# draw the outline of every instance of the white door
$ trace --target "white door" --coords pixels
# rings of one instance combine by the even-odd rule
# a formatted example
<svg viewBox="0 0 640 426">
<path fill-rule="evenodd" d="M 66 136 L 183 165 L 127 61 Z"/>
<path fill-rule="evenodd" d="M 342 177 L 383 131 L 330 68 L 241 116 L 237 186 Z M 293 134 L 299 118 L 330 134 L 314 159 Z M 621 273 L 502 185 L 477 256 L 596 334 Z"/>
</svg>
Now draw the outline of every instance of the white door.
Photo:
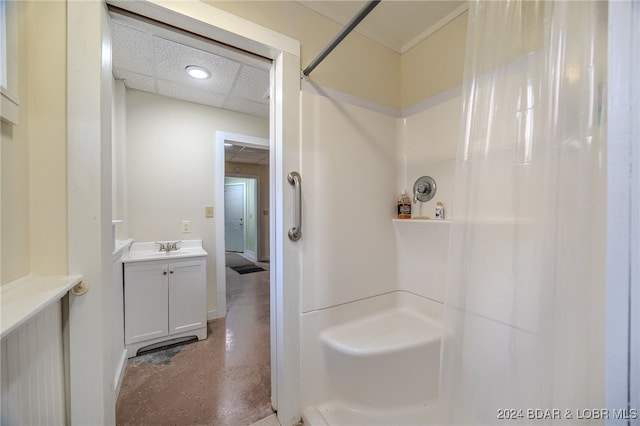
<svg viewBox="0 0 640 426">
<path fill-rule="evenodd" d="M 245 213 L 245 191 L 244 184 L 239 183 L 237 184 L 225 184 L 225 198 L 224 202 L 225 208 L 225 247 L 226 251 L 240 252 L 244 252 L 245 246 L 245 225 L 244 221 Z"/>
</svg>

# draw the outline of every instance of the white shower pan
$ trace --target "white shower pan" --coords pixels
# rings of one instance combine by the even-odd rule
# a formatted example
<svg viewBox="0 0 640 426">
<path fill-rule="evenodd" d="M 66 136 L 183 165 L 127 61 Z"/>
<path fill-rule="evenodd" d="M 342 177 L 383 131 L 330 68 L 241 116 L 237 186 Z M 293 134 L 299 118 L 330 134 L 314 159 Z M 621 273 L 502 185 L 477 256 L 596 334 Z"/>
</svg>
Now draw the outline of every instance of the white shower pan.
<svg viewBox="0 0 640 426">
<path fill-rule="evenodd" d="M 303 315 L 303 335 L 307 341 L 303 346 L 303 416 L 306 425 L 423 425 L 434 424 L 437 399 L 442 329 L 438 317 L 438 304 L 419 296 L 404 292 L 395 292 Z M 310 331 L 316 338 L 308 337 Z"/>
</svg>

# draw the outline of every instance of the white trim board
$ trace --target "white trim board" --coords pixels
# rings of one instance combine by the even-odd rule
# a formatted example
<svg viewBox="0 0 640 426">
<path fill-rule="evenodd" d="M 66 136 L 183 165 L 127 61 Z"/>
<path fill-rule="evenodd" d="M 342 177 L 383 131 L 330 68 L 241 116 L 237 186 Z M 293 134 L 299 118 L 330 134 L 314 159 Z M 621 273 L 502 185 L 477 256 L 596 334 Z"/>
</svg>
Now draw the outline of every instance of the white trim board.
<svg viewBox="0 0 640 426">
<path fill-rule="evenodd" d="M 209 310 L 207 313 L 207 322 L 208 322 L 212 321 L 221 317 L 222 316 L 219 316 L 217 308 L 212 310 Z"/>
<path fill-rule="evenodd" d="M 441 104 L 462 95 L 462 86 L 457 86 L 442 92 L 412 106 L 401 110 L 396 108 L 385 106 L 369 100 L 334 89 L 323 86 L 306 79 L 301 79 L 301 90 L 307 92 L 352 105 L 398 118 L 406 118 Z"/>
<path fill-rule="evenodd" d="M 320 85 L 307 79 L 301 79 L 301 90 L 335 100 L 349 104 L 385 114 L 390 116 L 397 117 L 401 117 L 401 111 L 398 109 L 386 106 L 334 89 Z"/>
<path fill-rule="evenodd" d="M 462 95 L 462 86 L 460 85 L 447 90 L 431 97 L 410 107 L 403 109 L 400 114 L 400 118 L 407 118 L 411 116 L 431 108 L 439 105 Z"/>
</svg>

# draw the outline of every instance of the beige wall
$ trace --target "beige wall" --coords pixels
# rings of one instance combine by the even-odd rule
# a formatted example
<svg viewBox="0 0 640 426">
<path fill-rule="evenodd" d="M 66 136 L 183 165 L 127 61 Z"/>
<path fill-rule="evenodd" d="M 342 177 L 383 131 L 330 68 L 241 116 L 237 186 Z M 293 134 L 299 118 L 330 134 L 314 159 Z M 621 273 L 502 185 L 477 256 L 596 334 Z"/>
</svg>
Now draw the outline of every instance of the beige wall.
<svg viewBox="0 0 640 426">
<path fill-rule="evenodd" d="M 267 138 L 269 134 L 268 119 L 185 102 L 134 90 L 128 90 L 126 106 L 127 125 L 126 176 L 128 219 L 130 236 L 139 242 L 165 240 L 203 239 L 204 248 L 208 251 L 207 267 L 208 311 L 216 310 L 216 263 L 215 222 L 213 218 L 205 218 L 205 206 L 215 206 L 214 214 L 224 214 L 223 206 L 215 205 L 215 139 L 216 131 L 245 134 L 251 136 Z M 191 220 L 191 233 L 185 234 L 181 232 L 182 220 Z"/>
<path fill-rule="evenodd" d="M 67 90 L 66 79 L 66 5 L 62 2 L 29 2 L 27 7 L 29 28 L 28 43 L 28 102 L 29 106 L 30 182 L 31 268 L 33 272 L 45 275 L 65 274 L 67 270 L 67 207 L 66 94 Z"/>
<path fill-rule="evenodd" d="M 22 104 L 20 111 L 21 126 L 14 126 L 3 121 L 1 126 L 2 150 L 1 155 L 2 163 L 1 167 L 2 179 L 2 231 L 1 235 L 2 247 L 1 282 L 4 284 L 30 273 L 29 202 L 28 147 L 25 131 L 25 115 L 26 105 Z"/>
<path fill-rule="evenodd" d="M 64 2 L 18 2 L 19 82 L 20 124 L 15 126 L 2 121 L 2 241 L 1 280 L 3 284 L 30 273 L 51 274 L 65 274 L 67 269 L 66 188 L 66 10 Z"/>
<path fill-rule="evenodd" d="M 468 12 L 465 12 L 438 31 L 401 56 L 401 98 L 402 108 L 407 108 L 442 92 L 460 85 L 463 79 Z"/>
</svg>

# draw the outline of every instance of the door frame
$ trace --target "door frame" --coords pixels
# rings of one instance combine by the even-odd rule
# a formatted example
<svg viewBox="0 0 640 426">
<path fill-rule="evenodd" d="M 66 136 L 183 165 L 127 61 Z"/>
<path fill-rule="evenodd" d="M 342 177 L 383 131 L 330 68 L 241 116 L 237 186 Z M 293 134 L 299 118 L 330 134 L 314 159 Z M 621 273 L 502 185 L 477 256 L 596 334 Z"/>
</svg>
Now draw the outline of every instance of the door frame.
<svg viewBox="0 0 640 426">
<path fill-rule="evenodd" d="M 640 81 L 637 76 L 640 62 L 634 52 L 640 48 L 639 31 L 640 5 L 638 1 L 626 2 L 608 2 L 608 64 L 607 159 L 607 191 L 606 198 L 607 220 L 607 273 L 606 310 L 605 407 L 611 410 L 630 409 L 639 410 L 640 404 L 640 313 L 640 183 L 640 127 L 637 119 L 640 102 Z M 640 425 L 640 419 L 634 417 L 630 419 L 611 419 L 606 421 L 606 425 Z"/>
<path fill-rule="evenodd" d="M 215 204 L 220 208 L 224 208 L 225 163 L 224 142 L 235 142 L 250 146 L 270 147 L 270 140 L 262 138 L 240 134 L 221 131 L 217 131 L 215 137 Z M 216 256 L 217 310 L 219 317 L 226 317 L 226 290 L 225 237 L 224 214 L 215 215 L 216 237 Z M 275 193 L 273 182 L 270 182 L 270 204 L 279 202 L 275 197 Z M 273 290 L 275 283 L 271 275 L 270 286 Z M 274 330 L 274 325 L 272 320 L 271 332 L 273 336 Z M 273 235 L 273 228 L 270 228 L 270 234 Z M 270 240 L 274 238 L 270 236 Z"/>
<path fill-rule="evenodd" d="M 255 186 L 254 203 L 255 208 L 253 212 L 255 217 L 256 249 L 253 258 L 249 260 L 256 262 L 268 261 L 268 257 L 265 258 L 262 248 L 264 241 L 261 236 L 263 226 L 261 225 L 263 212 L 263 203 L 261 202 L 262 192 L 260 186 L 262 181 L 259 175 L 254 175 L 242 173 L 237 174 L 231 173 L 225 169 L 225 183 L 227 178 L 234 179 L 240 179 L 245 180 L 245 184 L 252 180 Z M 247 252 L 245 247 L 244 256 L 251 258 L 251 254 Z M 250 212 L 249 208 L 245 208 L 245 212 Z M 248 224 L 249 220 L 245 218 L 245 222 Z M 248 201 L 248 197 L 245 197 L 245 202 Z M 267 241 L 271 236 L 267 235 Z M 247 224 L 247 229 L 251 229 Z"/>
<path fill-rule="evenodd" d="M 110 64 L 111 45 L 105 0 L 99 2 L 68 2 L 67 39 L 73 41 L 67 48 L 67 61 L 72 64 L 67 89 L 67 113 L 69 154 L 67 168 L 70 173 L 68 199 L 70 216 L 69 243 L 69 271 L 88 277 L 92 288 L 82 306 L 71 306 L 69 331 L 71 368 L 69 384 L 70 414 L 71 424 L 112 424 L 115 414 L 114 392 L 104 382 L 112 374 L 101 367 L 107 365 L 111 354 L 105 342 L 115 315 L 106 305 L 107 289 L 111 287 L 111 270 L 105 267 L 111 260 L 110 166 L 111 160 L 110 137 L 111 118 L 109 104 L 112 95 L 110 84 L 99 71 Z M 287 173 L 300 168 L 299 128 L 300 124 L 300 42 L 199 1 L 168 2 L 163 0 L 106 0 L 114 6 L 271 59 L 270 132 L 270 187 L 275 189 L 270 204 L 271 243 L 272 357 L 272 402 L 282 426 L 297 424 L 301 417 L 299 351 L 300 244 L 287 241 L 286 235 L 293 209 L 293 193 L 285 184 Z M 89 163 L 76 152 L 94 155 Z M 94 202 L 91 211 L 83 207 L 88 199 Z"/>
</svg>

